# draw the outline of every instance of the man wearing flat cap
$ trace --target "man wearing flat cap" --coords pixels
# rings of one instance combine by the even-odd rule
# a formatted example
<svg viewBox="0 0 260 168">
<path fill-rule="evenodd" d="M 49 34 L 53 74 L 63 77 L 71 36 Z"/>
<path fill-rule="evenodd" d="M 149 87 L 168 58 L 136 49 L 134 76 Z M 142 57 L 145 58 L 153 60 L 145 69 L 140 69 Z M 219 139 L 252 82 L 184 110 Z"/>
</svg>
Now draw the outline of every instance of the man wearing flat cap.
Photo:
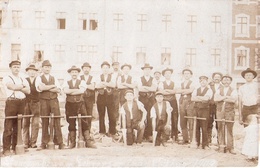
<svg viewBox="0 0 260 168">
<path fill-rule="evenodd" d="M 99 132 L 101 137 L 102 137 L 107 133 L 106 131 L 105 122 L 105 118 L 106 110 L 108 115 L 109 125 L 108 136 L 112 136 L 113 139 L 117 139 L 116 132 L 116 117 L 117 115 L 115 111 L 114 101 L 113 94 L 113 90 L 116 86 L 116 78 L 111 75 L 110 70 L 110 64 L 106 61 L 105 61 L 101 64 L 102 74 L 96 80 L 96 90 L 98 91 L 97 102 L 97 108 L 99 116 Z"/>
<path fill-rule="evenodd" d="M 139 100 L 140 101 L 143 103 L 145 108 L 148 113 L 147 114 L 146 126 L 144 134 L 144 138 L 150 142 L 152 142 L 152 126 L 151 122 L 150 113 L 151 108 L 155 102 L 155 94 L 157 86 L 157 84 L 156 80 L 152 77 L 151 76 L 151 71 L 153 68 L 150 64 L 146 63 L 145 64 L 143 67 L 140 68 L 143 70 L 143 75 L 138 82 Z"/>
<path fill-rule="evenodd" d="M 36 79 L 39 80 L 39 78 L 37 75 L 38 69 L 32 64 L 33 65 L 29 65 L 26 69 L 26 71 L 29 77 L 26 78 L 30 86 L 30 90 L 31 90 L 30 94 L 26 94 L 26 98 L 25 115 L 33 115 L 31 125 L 31 134 L 30 131 L 30 118 L 24 118 L 23 121 L 23 139 L 25 147 L 26 148 L 30 147 L 33 148 L 37 148 L 36 144 L 39 130 L 39 126 L 40 118 L 39 119 L 40 113 L 40 104 L 39 93 L 36 88 Z"/>
<path fill-rule="evenodd" d="M 151 115 L 153 131 L 157 131 L 157 136 L 155 142 L 155 146 L 160 146 L 160 144 L 161 144 L 166 147 L 166 143 L 169 138 L 171 130 L 171 117 L 173 109 L 170 104 L 169 102 L 164 100 L 164 96 L 162 91 L 157 91 L 155 95 L 156 102 L 151 109 Z"/>
<path fill-rule="evenodd" d="M 40 76 L 39 80 L 36 80 L 36 88 L 38 92 L 40 92 L 41 116 L 50 116 L 52 112 L 55 116 L 60 116 L 60 110 L 58 98 L 58 95 L 61 91 L 61 87 L 57 78 L 56 78 L 50 74 L 52 66 L 49 60 L 44 60 L 42 63 L 42 70 L 43 74 Z M 60 122 L 60 118 L 54 118 L 54 144 L 59 146 L 59 149 L 64 149 L 64 147 L 62 135 Z M 40 149 L 46 149 L 47 146 L 46 146 L 49 141 L 50 135 L 48 129 L 49 131 L 49 119 L 47 118 L 42 118 L 42 137 Z"/>
<path fill-rule="evenodd" d="M 83 70 L 83 75 L 80 76 L 80 79 L 84 81 L 86 81 L 85 82 L 87 86 L 85 91 L 83 95 L 85 105 L 87 113 L 87 115 L 91 115 L 92 117 L 93 106 L 95 102 L 95 80 L 93 76 L 91 74 L 90 76 L 91 66 L 88 62 L 86 62 L 81 66 L 82 72 Z M 91 124 L 92 118 L 87 118 L 88 122 L 89 131 L 91 128 Z"/>
<path fill-rule="evenodd" d="M 162 81 L 161 78 L 162 74 L 160 70 L 159 71 L 158 69 L 154 71 L 154 77 L 156 81 L 157 85 L 156 91 L 160 90 L 159 89 L 158 87 Z"/>
<path fill-rule="evenodd" d="M 216 115 L 217 119 L 222 119 L 234 121 L 235 115 L 235 103 L 238 99 L 238 95 L 236 89 L 233 89 L 230 85 L 232 81 L 232 77 L 228 75 L 224 75 L 221 81 L 223 85 L 224 86 L 217 90 L 214 96 L 214 100 L 217 104 L 217 110 Z M 218 124 L 218 140 L 219 146 L 222 144 L 226 144 L 228 144 L 227 145 L 226 150 L 232 154 L 236 154 L 234 150 L 233 139 L 233 127 L 234 123 L 227 122 L 226 124 L 227 132 L 223 132 L 223 127 L 221 123 Z M 226 142 L 226 140 L 227 139 L 227 143 Z M 223 138 L 226 137 L 225 139 Z"/>
<path fill-rule="evenodd" d="M 68 118 L 72 116 L 78 116 L 76 115 L 81 114 L 81 116 L 86 116 L 87 114 L 83 97 L 83 95 L 87 87 L 86 83 L 82 80 L 78 79 L 79 72 L 81 71 L 80 68 L 75 67 L 77 66 L 72 66 L 68 71 L 68 72 L 71 76 L 71 80 L 69 80 L 64 83 L 63 90 L 66 95 L 66 102 L 65 106 L 66 114 L 66 119 L 69 124 L 68 128 L 69 132 L 70 145 L 69 148 L 75 148 L 76 144 L 76 118 Z M 85 147 L 92 148 L 96 148 L 96 146 L 92 143 L 90 135 L 90 129 L 88 121 L 86 118 L 82 118 L 81 127 L 83 135 L 85 142 Z"/>
<path fill-rule="evenodd" d="M 213 96 L 210 101 L 209 113 L 208 128 L 208 141 L 210 145 L 212 138 L 212 131 L 213 127 L 214 119 L 216 119 L 216 103 L 214 101 L 214 95 L 216 91 L 217 90 L 223 87 L 223 84 L 222 86 L 221 81 L 223 74 L 219 72 L 214 72 L 212 75 L 213 82 L 210 83 L 210 87 L 213 93 Z M 216 129 L 218 129 L 218 123 L 216 123 Z"/>
<path fill-rule="evenodd" d="M 143 137 L 145 126 L 144 122 L 145 122 L 147 114 L 147 112 L 145 109 L 143 104 L 139 101 L 134 99 L 134 94 L 133 90 L 126 90 L 125 95 L 126 102 L 121 106 L 120 110 L 120 114 L 122 121 L 122 128 L 127 130 L 126 135 L 126 139 L 127 145 L 132 145 L 135 141 L 133 129 L 135 129 L 137 130 L 137 134 L 136 141 L 137 145 L 142 145 Z"/>
<path fill-rule="evenodd" d="M 254 81 L 254 80 L 257 76 L 257 72 L 249 68 L 247 68 L 247 69 L 241 72 L 241 76 L 245 79 L 246 83 L 243 85 L 239 87 L 239 93 L 238 91 L 239 97 L 239 103 L 238 101 L 239 107 L 239 118 L 240 124 L 247 123 L 246 122 L 246 119 L 248 115 L 253 114 L 258 114 L 258 100 L 258 87 L 257 82 Z M 247 126 L 244 124 L 244 128 L 245 127 Z"/>
<path fill-rule="evenodd" d="M 122 106 L 126 101 L 125 96 L 125 92 L 126 90 L 130 90 L 134 91 L 135 86 L 136 88 L 136 83 L 132 77 L 132 76 L 129 75 L 129 73 L 132 67 L 130 64 L 125 64 L 121 66 L 122 74 L 122 75 L 118 77 L 117 84 L 119 90 L 120 96 L 120 106 Z"/>
<path fill-rule="evenodd" d="M 199 79 L 200 83 L 200 87 L 194 90 L 194 91 L 192 94 L 191 101 L 195 102 L 194 108 L 195 112 L 195 116 L 199 117 L 200 118 L 204 118 L 207 120 L 197 120 L 197 124 L 195 130 L 196 128 L 196 138 L 198 149 L 200 145 L 201 131 L 199 130 L 202 130 L 202 149 L 210 149 L 208 145 L 208 131 L 207 131 L 209 116 L 209 102 L 213 95 L 213 94 L 212 90 L 208 87 L 208 77 L 206 76 L 200 76 Z"/>
<path fill-rule="evenodd" d="M 182 132 L 183 140 L 181 144 L 185 145 L 191 142 L 193 133 L 193 123 L 192 119 L 187 119 L 183 116 L 187 116 L 191 117 L 194 115 L 193 112 L 193 105 L 194 105 L 191 101 L 191 95 L 195 88 L 194 83 L 191 79 L 193 72 L 189 69 L 183 69 L 182 73 L 184 80 L 181 84 L 180 89 L 177 90 L 177 93 L 180 94 L 179 104 L 180 116 L 180 125 Z"/>
<path fill-rule="evenodd" d="M 7 96 L 7 98 L 5 102 L 5 117 L 12 116 L 16 116 L 19 114 L 24 114 L 25 106 L 25 101 L 26 95 L 24 94 L 30 94 L 30 87 L 27 80 L 20 75 L 20 68 L 21 62 L 18 60 L 14 60 L 16 61 L 12 61 L 9 65 L 11 72 L 8 76 L 4 76 L 2 83 Z M 5 119 L 4 122 L 3 143 L 3 155 L 6 156 L 11 155 L 10 147 L 12 147 L 13 152 L 14 151 L 16 147 L 17 141 L 17 129 L 18 127 L 17 118 L 13 118 L 15 119 Z"/>
<path fill-rule="evenodd" d="M 171 137 L 174 142 L 178 142 L 178 108 L 176 96 L 176 88 L 175 84 L 172 80 L 171 78 L 173 71 L 173 69 L 169 68 L 167 68 L 162 71 L 162 75 L 165 77 L 165 81 L 159 84 L 159 89 L 164 95 L 164 100 L 169 102 L 172 108 L 171 115 L 171 128 L 172 134 L 171 132 Z"/>
</svg>

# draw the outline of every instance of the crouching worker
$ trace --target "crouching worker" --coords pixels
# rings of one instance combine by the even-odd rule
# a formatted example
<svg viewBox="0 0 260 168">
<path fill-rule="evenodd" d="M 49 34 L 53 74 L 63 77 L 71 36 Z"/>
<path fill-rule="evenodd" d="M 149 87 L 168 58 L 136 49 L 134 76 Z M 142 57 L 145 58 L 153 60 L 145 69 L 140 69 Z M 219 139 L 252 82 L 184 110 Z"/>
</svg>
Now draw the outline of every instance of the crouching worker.
<svg viewBox="0 0 260 168">
<path fill-rule="evenodd" d="M 144 123 L 147 115 L 147 111 L 145 110 L 144 106 L 140 101 L 136 100 L 134 100 L 134 92 L 131 90 L 127 90 L 125 93 L 125 97 L 126 101 L 122 106 L 120 110 L 122 121 L 122 128 L 127 130 L 126 133 L 126 139 L 127 145 L 131 145 L 134 143 L 135 139 L 134 133 L 133 130 L 136 129 L 137 131 L 137 139 L 136 141 L 137 145 L 141 145 L 142 143 L 145 126 L 145 124 Z"/>
<path fill-rule="evenodd" d="M 79 79 L 78 78 L 78 74 L 79 76 L 80 69 L 75 66 L 72 66 L 68 71 L 68 73 L 70 73 L 72 79 L 66 82 L 65 83 L 63 89 L 67 97 L 66 98 L 65 111 L 66 109 L 66 119 L 69 124 L 68 128 L 69 132 L 70 145 L 69 148 L 75 148 L 76 144 L 76 118 L 69 118 L 72 116 L 76 116 L 80 113 L 82 117 L 87 115 L 86 109 L 84 103 L 83 94 L 87 87 L 85 82 Z M 85 146 L 88 148 L 96 148 L 96 146 L 92 143 L 90 135 L 90 123 L 87 122 L 90 121 L 86 118 L 81 118 L 81 126 L 83 135 L 85 142 Z"/>
<path fill-rule="evenodd" d="M 152 122 L 153 134 L 156 130 L 157 134 L 155 141 L 155 146 L 160 146 L 161 143 L 164 146 L 166 146 L 165 142 L 169 139 L 171 132 L 171 113 L 173 109 L 168 101 L 163 101 L 164 97 L 162 92 L 158 91 L 160 92 L 156 92 L 156 97 L 155 95 L 156 102 L 151 109 L 151 116 Z"/>
</svg>

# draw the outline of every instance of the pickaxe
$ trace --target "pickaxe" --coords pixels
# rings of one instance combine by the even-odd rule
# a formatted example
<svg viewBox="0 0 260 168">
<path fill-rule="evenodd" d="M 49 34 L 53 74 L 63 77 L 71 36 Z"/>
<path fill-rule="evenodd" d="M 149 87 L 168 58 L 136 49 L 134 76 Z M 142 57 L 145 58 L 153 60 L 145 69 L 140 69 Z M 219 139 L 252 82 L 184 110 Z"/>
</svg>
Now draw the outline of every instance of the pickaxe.
<svg viewBox="0 0 260 168">
<path fill-rule="evenodd" d="M 16 117 L 18 122 L 16 123 L 18 124 L 17 129 L 17 144 L 15 148 L 15 152 L 17 155 L 25 153 L 25 149 L 22 141 L 21 128 L 22 118 L 33 117 L 33 115 L 25 115 L 19 114 L 16 116 L 7 116 L 4 118 L 0 118 L 3 119 L 16 119 Z"/>
<path fill-rule="evenodd" d="M 83 148 L 85 147 L 84 144 L 82 133 L 82 126 L 81 122 L 82 124 L 81 119 L 84 118 L 92 118 L 92 116 L 81 116 L 81 114 L 78 114 L 78 116 L 72 116 L 68 117 L 71 119 L 75 118 L 73 119 L 78 119 L 78 140 L 77 147 L 79 148 Z"/>
<path fill-rule="evenodd" d="M 54 142 L 53 141 L 54 137 L 53 133 L 54 135 L 53 131 L 54 133 L 54 120 L 52 119 L 57 118 L 64 118 L 64 116 L 54 116 L 53 112 L 52 114 L 51 112 L 50 116 L 40 116 L 40 118 L 50 119 L 50 124 L 49 129 L 50 127 L 50 139 L 47 145 L 47 149 L 51 149 L 54 150 L 55 148 Z"/>
<path fill-rule="evenodd" d="M 197 148 L 196 137 L 196 130 L 197 120 L 206 120 L 206 118 L 202 118 L 194 116 L 195 117 L 188 116 L 184 116 L 184 118 L 193 119 L 193 134 L 190 146 L 192 148 Z"/>
</svg>

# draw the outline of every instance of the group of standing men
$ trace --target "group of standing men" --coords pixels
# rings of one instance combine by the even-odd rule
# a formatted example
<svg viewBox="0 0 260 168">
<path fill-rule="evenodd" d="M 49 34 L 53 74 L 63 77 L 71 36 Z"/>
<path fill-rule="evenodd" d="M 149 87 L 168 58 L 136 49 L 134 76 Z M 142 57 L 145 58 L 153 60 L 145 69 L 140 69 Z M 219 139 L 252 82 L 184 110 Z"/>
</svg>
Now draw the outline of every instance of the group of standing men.
<svg viewBox="0 0 260 168">
<path fill-rule="evenodd" d="M 11 74 L 3 77 L 3 84 L 6 91 L 7 97 L 5 109 L 5 116 L 17 116 L 17 114 L 33 114 L 31 129 L 31 136 L 29 132 L 30 124 L 30 118 L 23 118 L 23 139 L 25 147 L 36 148 L 40 117 L 42 116 L 49 117 L 52 113 L 56 116 L 60 116 L 59 102 L 57 98 L 59 93 L 63 90 L 66 95 L 66 103 L 65 105 L 66 119 L 69 124 L 68 128 L 69 132 L 70 148 L 76 147 L 76 119 L 71 117 L 80 114 L 83 116 L 92 116 L 93 104 L 96 103 L 99 116 L 99 132 L 101 137 L 105 136 L 109 136 L 114 139 L 118 139 L 116 126 L 119 125 L 127 130 L 127 144 L 130 145 L 134 143 L 134 138 L 133 129 L 137 129 L 137 136 L 136 143 L 140 145 L 144 139 L 152 143 L 152 134 L 155 129 L 158 133 L 156 139 L 156 145 L 164 144 L 170 137 L 175 142 L 182 144 L 189 144 L 192 140 L 193 120 L 184 118 L 196 116 L 207 120 L 197 120 L 196 133 L 196 140 L 198 148 L 201 142 L 200 138 L 202 132 L 202 149 L 208 149 L 211 142 L 213 123 L 215 118 L 219 119 L 234 120 L 235 112 L 235 104 L 238 99 L 239 107 L 239 120 L 241 124 L 246 122 L 246 117 L 250 114 L 257 114 L 257 107 L 258 95 L 257 84 L 252 80 L 257 76 L 256 72 L 250 69 L 243 71 L 241 75 L 247 82 L 239 88 L 239 95 L 235 89 L 230 87 L 232 81 L 232 77 L 228 75 L 223 75 L 217 72 L 212 75 L 213 82 L 209 83 L 207 76 L 199 76 L 200 87 L 196 88 L 194 82 L 191 80 L 193 73 L 190 69 L 183 69 L 182 73 L 184 80 L 179 88 L 172 79 L 173 69 L 167 68 L 162 71 L 155 71 L 152 78 L 152 67 L 149 63 L 140 68 L 143 70 L 143 76 L 139 78 L 133 77 L 129 74 L 132 67 L 130 64 L 125 64 L 120 67 L 118 62 L 113 62 L 112 65 L 114 72 L 110 73 L 110 64 L 106 61 L 101 64 L 102 74 L 94 77 L 90 74 L 91 70 L 91 65 L 86 62 L 80 68 L 73 66 L 66 71 L 71 75 L 71 79 L 64 82 L 63 86 L 60 86 L 59 81 L 50 74 L 52 66 L 49 60 L 42 61 L 42 74 L 38 76 L 37 69 L 33 64 L 26 68 L 29 77 L 25 79 L 19 74 L 21 62 L 17 60 L 10 63 Z M 17 131 L 17 119 L 6 119 L 4 124 L 3 145 L 3 152 L 6 156 L 10 154 L 10 147 L 15 150 Z M 96 148 L 93 141 L 90 136 L 91 122 L 91 118 L 83 118 L 81 124 L 82 132 L 86 147 L 91 148 Z M 60 120 L 58 117 L 54 119 L 54 143 L 60 149 L 64 149 Z M 49 118 L 42 117 L 42 136 L 40 148 L 45 150 L 50 138 L 49 130 Z M 235 154 L 233 144 L 233 123 L 227 123 L 227 150 L 231 153 Z M 218 131 L 218 143 L 224 141 L 220 123 L 216 124 Z M 178 138 L 178 121 L 179 119 L 183 139 L 181 142 Z M 108 132 L 106 129 L 105 122 L 105 117 L 106 111 L 108 115 L 109 126 Z M 176 94 L 180 94 L 179 107 L 177 102 Z M 161 75 L 166 79 L 163 81 L 159 80 Z M 84 73 L 80 76 L 81 69 Z"/>
</svg>

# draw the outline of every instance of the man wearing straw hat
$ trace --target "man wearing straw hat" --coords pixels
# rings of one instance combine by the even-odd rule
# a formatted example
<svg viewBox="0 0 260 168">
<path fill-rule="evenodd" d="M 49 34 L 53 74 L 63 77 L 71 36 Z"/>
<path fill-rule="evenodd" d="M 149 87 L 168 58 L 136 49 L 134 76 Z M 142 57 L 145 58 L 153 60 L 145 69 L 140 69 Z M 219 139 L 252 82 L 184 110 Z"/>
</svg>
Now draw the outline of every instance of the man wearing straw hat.
<svg viewBox="0 0 260 168">
<path fill-rule="evenodd" d="M 241 76 L 246 80 L 246 83 L 239 88 L 239 111 L 239 118 L 240 124 L 246 123 L 246 119 L 248 115 L 253 114 L 257 114 L 258 112 L 258 89 L 257 82 L 254 82 L 254 80 L 257 76 L 257 72 L 249 68 L 247 68 L 247 69 L 241 72 Z M 246 124 L 243 125 L 246 127 Z"/>
<path fill-rule="evenodd" d="M 10 61 L 12 62 L 8 64 L 11 71 L 11 74 L 4 77 L 2 82 L 3 82 L 4 89 L 6 92 L 7 98 L 5 104 L 5 117 L 12 116 L 16 116 L 19 114 L 24 114 L 25 106 L 25 99 L 26 95 L 24 94 L 30 94 L 30 88 L 27 80 L 20 76 L 20 69 L 21 63 L 18 59 L 14 61 Z M 15 150 L 17 142 L 17 130 L 18 126 L 17 119 L 5 119 L 4 123 L 3 142 L 3 155 L 6 156 L 11 155 L 10 148 L 12 145 L 12 150 Z"/>
<path fill-rule="evenodd" d="M 30 118 L 24 118 L 23 121 L 23 139 L 25 147 L 26 148 L 30 147 L 33 148 L 37 148 L 36 144 L 39 130 L 39 126 L 40 118 L 39 119 L 40 111 L 40 104 L 39 93 L 36 88 L 36 80 L 39 80 L 37 75 L 38 69 L 33 65 L 34 64 L 30 65 L 26 68 L 26 72 L 27 72 L 29 77 L 26 78 L 30 86 L 31 93 L 30 94 L 26 94 L 26 98 L 25 115 L 33 115 L 31 125 L 31 135 L 29 130 L 30 126 Z"/>
<path fill-rule="evenodd" d="M 66 94 L 66 102 L 65 106 L 66 114 L 66 119 L 69 124 L 68 130 L 69 130 L 70 145 L 69 148 L 75 148 L 76 144 L 76 119 L 74 118 L 68 118 L 71 116 L 76 116 L 79 114 L 83 115 L 81 116 L 86 116 L 87 114 L 83 97 L 84 91 L 85 91 L 87 87 L 86 83 L 82 80 L 78 79 L 79 72 L 81 71 L 80 68 L 75 67 L 77 66 L 73 66 L 67 71 L 71 76 L 71 80 L 68 81 L 64 83 L 63 89 L 65 94 Z M 81 127 L 84 139 L 85 139 L 85 146 L 89 148 L 96 148 L 96 146 L 92 143 L 90 135 L 90 131 L 89 122 L 86 118 L 82 118 Z"/>
</svg>

